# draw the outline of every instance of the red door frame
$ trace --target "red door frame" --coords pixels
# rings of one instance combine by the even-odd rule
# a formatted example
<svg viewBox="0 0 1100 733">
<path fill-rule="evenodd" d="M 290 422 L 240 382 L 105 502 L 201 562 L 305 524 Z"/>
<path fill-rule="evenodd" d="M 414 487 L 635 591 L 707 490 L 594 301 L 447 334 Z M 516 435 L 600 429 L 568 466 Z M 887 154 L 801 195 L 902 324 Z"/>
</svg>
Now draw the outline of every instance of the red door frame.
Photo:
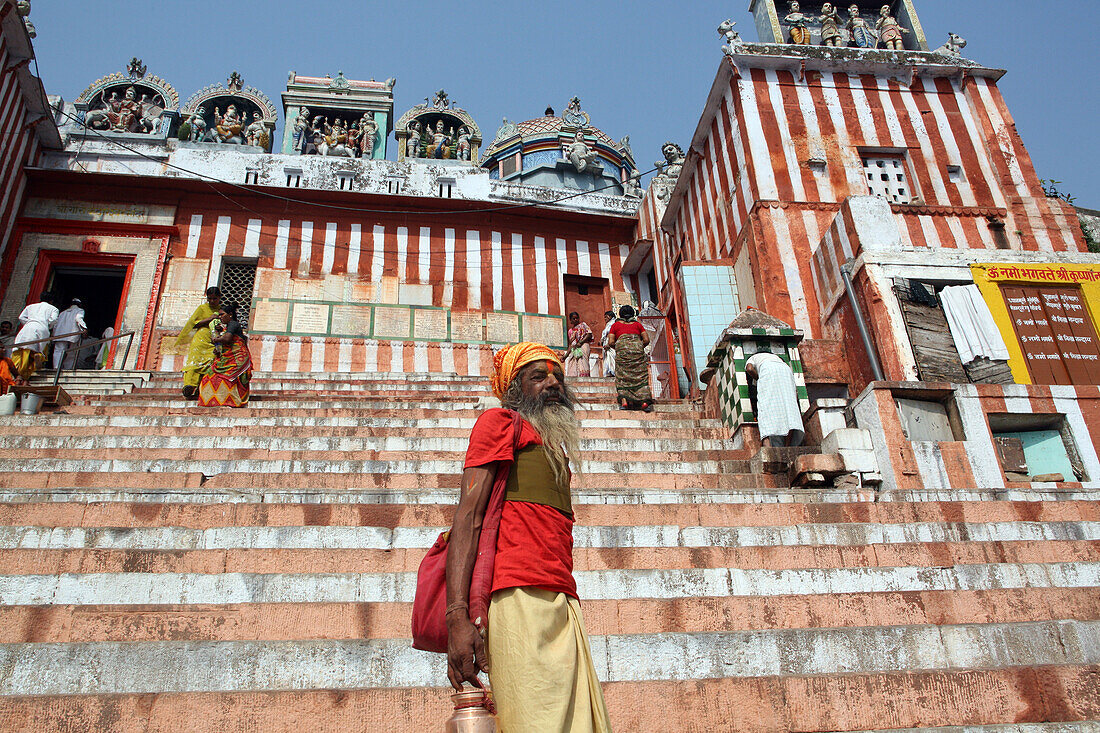
<svg viewBox="0 0 1100 733">
<path fill-rule="evenodd" d="M 41 294 L 45 289 L 50 273 L 56 265 L 67 265 L 96 268 L 125 267 L 124 281 L 119 301 L 119 306 L 113 328 L 116 335 L 120 332 L 132 277 L 136 255 L 121 253 L 101 253 L 92 251 L 40 250 L 34 274 L 27 297 L 27 305 L 37 302 Z M 115 348 L 118 342 L 111 342 L 109 363 L 113 364 Z"/>
</svg>

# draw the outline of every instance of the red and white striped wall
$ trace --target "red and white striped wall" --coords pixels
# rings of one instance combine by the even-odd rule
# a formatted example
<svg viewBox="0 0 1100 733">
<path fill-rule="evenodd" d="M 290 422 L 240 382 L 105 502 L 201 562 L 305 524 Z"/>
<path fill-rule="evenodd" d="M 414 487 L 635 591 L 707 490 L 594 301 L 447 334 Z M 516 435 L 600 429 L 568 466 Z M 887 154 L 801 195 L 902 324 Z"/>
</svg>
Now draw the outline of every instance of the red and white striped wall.
<svg viewBox="0 0 1100 733">
<path fill-rule="evenodd" d="M 653 230 L 658 287 L 664 292 L 671 275 L 668 264 L 678 257 L 694 263 L 737 258 L 748 244 L 759 307 L 817 338 L 823 333 L 818 295 L 836 292 L 831 273 L 848 257 L 841 231 L 830 231 L 841 203 L 850 197 L 868 194 L 861 152 L 904 152 L 907 179 L 917 198 L 912 204 L 892 206 L 903 247 L 936 249 L 997 248 L 988 219 L 1003 220 L 1010 249 L 1056 252 L 1085 252 L 1086 246 L 1070 206 L 1046 197 L 991 72 L 981 70 L 949 78 L 903 74 L 883 65 L 881 73 L 850 74 L 828 69 L 816 70 L 808 57 L 804 68 L 793 62 L 789 68 L 763 68 L 783 61 L 744 55 L 723 63 L 691 145 L 676 195 L 661 217 L 664 228 L 643 226 L 647 213 L 655 219 L 660 205 L 647 195 L 638 231 Z M 822 241 L 831 251 L 817 253 Z"/>
<path fill-rule="evenodd" d="M 262 371 L 314 373 L 324 372 L 361 373 L 426 373 L 486 376 L 492 373 L 493 346 L 486 344 L 475 344 L 342 338 L 254 335 L 248 341 L 255 368 Z M 182 369 L 185 356 L 162 353 L 156 363 L 161 371 L 178 371 Z"/>
<path fill-rule="evenodd" d="M 608 279 L 611 291 L 636 291 L 636 282 L 620 273 L 633 236 L 633 220 L 612 226 L 584 227 L 568 221 L 557 225 L 544 219 L 525 221 L 517 217 L 482 222 L 476 226 L 459 220 L 451 224 L 441 218 L 415 215 L 383 218 L 331 217 L 321 210 L 317 216 L 288 218 L 182 207 L 178 216 L 182 240 L 173 244 L 173 255 L 210 260 L 208 283 L 217 283 L 223 257 L 257 258 L 260 267 L 290 270 L 294 277 L 310 278 L 333 274 L 352 274 L 363 280 L 381 283 L 383 276 L 395 276 L 401 283 L 437 285 L 435 305 L 465 310 L 514 311 L 564 316 L 565 304 L 562 276 L 573 275 Z M 442 302 L 444 285 L 452 285 L 451 302 Z"/>
<path fill-rule="evenodd" d="M 32 117 L 29 109 L 44 110 L 48 109 L 42 84 L 26 68 L 33 57 L 22 19 L 14 9 L 15 3 L 10 0 L 0 0 L 0 114 L 0 260 L 4 265 L 0 270 L 0 289 L 6 288 L 10 273 L 13 251 L 9 251 L 15 221 L 19 214 L 27 184 L 25 168 L 37 162 L 41 145 L 37 126 L 45 126 L 41 134 L 51 133 L 50 138 L 58 138 L 53 121 L 39 112 Z M 29 105 L 27 95 L 34 95 Z"/>
</svg>

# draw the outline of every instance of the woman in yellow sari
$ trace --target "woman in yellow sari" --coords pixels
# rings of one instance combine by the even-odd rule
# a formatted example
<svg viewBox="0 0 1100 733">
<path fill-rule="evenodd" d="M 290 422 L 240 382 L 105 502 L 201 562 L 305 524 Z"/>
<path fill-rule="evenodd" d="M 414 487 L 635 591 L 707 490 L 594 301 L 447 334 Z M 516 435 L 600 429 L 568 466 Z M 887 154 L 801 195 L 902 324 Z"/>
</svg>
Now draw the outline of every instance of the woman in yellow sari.
<svg viewBox="0 0 1100 733">
<path fill-rule="evenodd" d="M 193 400 L 198 398 L 198 391 L 202 376 L 208 369 L 214 358 L 214 347 L 212 340 L 210 323 L 218 318 L 220 303 L 220 290 L 216 287 L 209 287 L 206 292 L 207 302 L 197 308 L 182 328 L 176 342 L 177 350 L 190 344 L 182 371 L 184 383 L 183 394 L 186 399 Z"/>
</svg>

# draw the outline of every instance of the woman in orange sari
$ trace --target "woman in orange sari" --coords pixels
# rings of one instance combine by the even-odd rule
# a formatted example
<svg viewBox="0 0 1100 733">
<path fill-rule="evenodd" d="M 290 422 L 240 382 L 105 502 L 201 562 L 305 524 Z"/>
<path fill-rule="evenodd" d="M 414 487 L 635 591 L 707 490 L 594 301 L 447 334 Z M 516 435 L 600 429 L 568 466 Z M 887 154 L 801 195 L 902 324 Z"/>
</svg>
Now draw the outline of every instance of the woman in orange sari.
<svg viewBox="0 0 1100 733">
<path fill-rule="evenodd" d="M 207 372 L 202 376 L 199 388 L 199 406 L 217 406 L 246 407 L 249 399 L 249 384 L 252 372 L 252 362 L 244 329 L 237 320 L 237 305 L 233 303 L 221 304 L 219 319 L 221 323 L 212 339 L 217 353 Z"/>
</svg>

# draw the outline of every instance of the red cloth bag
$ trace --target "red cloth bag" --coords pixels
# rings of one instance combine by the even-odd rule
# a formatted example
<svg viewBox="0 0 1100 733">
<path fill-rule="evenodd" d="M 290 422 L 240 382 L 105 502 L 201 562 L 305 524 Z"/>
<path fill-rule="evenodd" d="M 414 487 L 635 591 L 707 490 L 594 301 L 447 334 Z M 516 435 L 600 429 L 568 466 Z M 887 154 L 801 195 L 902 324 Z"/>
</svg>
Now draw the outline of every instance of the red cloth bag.
<svg viewBox="0 0 1100 733">
<path fill-rule="evenodd" d="M 447 597 L 445 576 L 450 530 L 441 533 L 419 566 L 412 615 L 412 627 L 413 647 L 420 650 L 447 653 L 448 633 L 446 618 Z M 471 577 L 469 597 L 469 613 L 471 621 L 482 631 L 486 629 L 489 599 L 492 587 L 497 538 L 505 499 L 505 488 L 519 441 L 522 422 L 518 412 L 510 411 L 512 415 L 513 435 L 513 460 L 499 462 L 478 542 L 478 551 Z"/>
</svg>

